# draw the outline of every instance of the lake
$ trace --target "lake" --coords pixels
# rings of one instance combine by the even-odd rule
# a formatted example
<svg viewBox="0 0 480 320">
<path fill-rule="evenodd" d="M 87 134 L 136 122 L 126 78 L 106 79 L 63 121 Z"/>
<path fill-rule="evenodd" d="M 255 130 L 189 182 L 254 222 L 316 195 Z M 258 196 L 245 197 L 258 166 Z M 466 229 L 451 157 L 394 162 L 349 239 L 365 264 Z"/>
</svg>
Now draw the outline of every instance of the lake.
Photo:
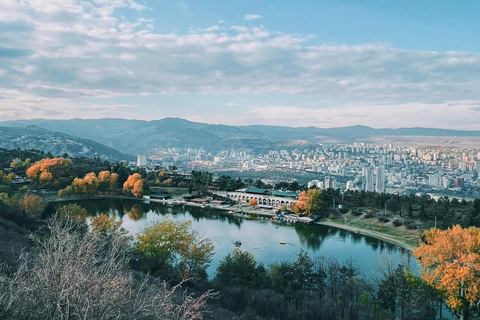
<svg viewBox="0 0 480 320">
<path fill-rule="evenodd" d="M 410 265 L 414 269 L 418 268 L 415 260 L 409 251 L 374 238 L 327 226 L 298 224 L 290 225 L 271 224 L 267 219 L 251 220 L 229 215 L 224 211 L 187 206 L 171 208 L 159 203 L 146 203 L 137 200 L 119 199 L 105 199 L 103 200 L 86 200 L 76 202 L 88 211 L 88 215 L 95 216 L 103 213 L 123 221 L 123 227 L 134 234 L 153 222 L 165 219 L 192 221 L 192 227 L 203 236 L 211 239 L 215 247 L 215 257 L 207 271 L 211 279 L 214 275 L 215 270 L 220 260 L 233 251 L 237 240 L 242 242 L 241 249 L 252 253 L 258 261 L 266 265 L 276 262 L 284 261 L 293 261 L 297 259 L 297 255 L 303 248 L 313 259 L 317 256 L 334 257 L 341 263 L 352 257 L 362 273 L 368 278 L 377 273 L 376 267 L 380 260 L 388 260 L 395 264 L 401 263 Z M 279 244 L 279 241 L 286 241 L 284 245 Z"/>
</svg>

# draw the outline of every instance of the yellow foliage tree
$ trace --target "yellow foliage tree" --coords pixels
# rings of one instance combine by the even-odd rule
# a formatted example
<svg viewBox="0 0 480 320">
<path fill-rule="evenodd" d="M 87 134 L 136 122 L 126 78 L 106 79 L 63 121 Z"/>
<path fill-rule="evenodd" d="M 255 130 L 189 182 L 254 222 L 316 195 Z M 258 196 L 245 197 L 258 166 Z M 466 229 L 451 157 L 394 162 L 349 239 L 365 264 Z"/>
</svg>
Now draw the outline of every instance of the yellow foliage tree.
<svg viewBox="0 0 480 320">
<path fill-rule="evenodd" d="M 11 173 L 7 175 L 2 171 L 0 171 L 0 185 L 9 185 L 15 177 L 15 174 Z"/>
<path fill-rule="evenodd" d="M 429 284 L 440 291 L 444 296 L 447 302 L 455 312 L 459 313 L 466 319 L 469 313 L 469 306 L 480 304 L 480 228 L 472 227 L 465 229 L 457 225 L 450 229 L 442 231 L 437 229 L 432 229 L 424 233 L 424 240 L 413 252 L 415 256 L 423 267 L 422 274 L 422 278 Z"/>
<path fill-rule="evenodd" d="M 100 215 L 91 219 L 91 226 L 93 231 L 98 234 L 104 235 L 108 235 L 121 231 L 123 231 L 122 224 L 122 220 L 116 220 L 114 216 L 109 217 L 102 213 Z"/>
<path fill-rule="evenodd" d="M 140 253 L 143 257 L 149 260 L 155 260 L 159 265 L 168 264 L 173 264 L 178 261 L 185 266 L 189 274 L 191 275 L 200 269 L 205 269 L 212 260 L 214 248 L 212 241 L 207 238 L 201 238 L 199 234 L 191 228 L 191 221 L 178 221 L 164 220 L 145 228 L 142 232 L 137 235 L 138 242 L 135 250 Z"/>
</svg>

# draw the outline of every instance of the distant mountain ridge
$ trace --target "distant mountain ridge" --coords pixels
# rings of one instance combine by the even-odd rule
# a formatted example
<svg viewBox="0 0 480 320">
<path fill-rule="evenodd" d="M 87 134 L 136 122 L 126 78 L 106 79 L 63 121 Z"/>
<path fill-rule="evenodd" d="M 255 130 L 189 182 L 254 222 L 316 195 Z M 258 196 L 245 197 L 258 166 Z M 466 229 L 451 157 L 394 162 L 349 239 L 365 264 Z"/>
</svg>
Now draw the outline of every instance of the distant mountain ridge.
<svg viewBox="0 0 480 320">
<path fill-rule="evenodd" d="M 133 160 L 135 157 L 123 153 L 92 140 L 79 137 L 59 132 L 48 130 L 35 125 L 31 125 L 26 127 L 0 127 L 0 147 L 7 149 L 35 149 L 43 151 L 46 153 L 50 152 L 54 156 L 62 155 L 66 153 L 72 157 L 98 157 L 103 160 L 115 161 L 126 160 Z"/>
<path fill-rule="evenodd" d="M 467 131 L 444 129 L 420 128 L 376 129 L 365 126 L 356 126 L 333 128 L 301 127 L 297 128 L 277 126 L 254 125 L 244 126 L 234 126 L 199 123 L 177 118 L 166 118 L 152 121 L 117 119 L 101 119 L 47 120 L 43 119 L 8 121 L 0 122 L 0 126 L 15 127 L 34 125 L 48 130 L 60 132 L 85 139 L 90 139 L 109 147 L 131 155 L 142 154 L 152 155 L 157 153 L 159 148 L 178 147 L 203 148 L 208 151 L 245 148 L 260 152 L 268 150 L 314 147 L 317 143 L 333 143 L 346 144 L 358 141 L 381 144 L 386 143 L 409 143 L 449 145 L 467 144 L 480 146 L 480 131 Z"/>
</svg>

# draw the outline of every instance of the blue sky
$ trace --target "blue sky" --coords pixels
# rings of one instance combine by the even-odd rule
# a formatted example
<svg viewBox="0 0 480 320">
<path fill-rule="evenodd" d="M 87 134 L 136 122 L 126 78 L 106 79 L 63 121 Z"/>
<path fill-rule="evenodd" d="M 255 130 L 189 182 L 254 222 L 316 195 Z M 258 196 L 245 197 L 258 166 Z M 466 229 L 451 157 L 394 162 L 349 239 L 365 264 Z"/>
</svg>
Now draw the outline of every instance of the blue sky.
<svg viewBox="0 0 480 320">
<path fill-rule="evenodd" d="M 152 120 L 167 117 L 182 117 L 193 121 L 239 125 L 258 124 L 300 126 L 334 127 L 360 124 L 375 127 L 429 127 L 480 130 L 480 1 L 381 1 L 338 0 L 334 1 L 171 1 L 97 0 L 91 1 L 57 0 L 28 1 L 0 0 L 0 120 L 43 118 L 58 119 L 115 117 Z"/>
</svg>

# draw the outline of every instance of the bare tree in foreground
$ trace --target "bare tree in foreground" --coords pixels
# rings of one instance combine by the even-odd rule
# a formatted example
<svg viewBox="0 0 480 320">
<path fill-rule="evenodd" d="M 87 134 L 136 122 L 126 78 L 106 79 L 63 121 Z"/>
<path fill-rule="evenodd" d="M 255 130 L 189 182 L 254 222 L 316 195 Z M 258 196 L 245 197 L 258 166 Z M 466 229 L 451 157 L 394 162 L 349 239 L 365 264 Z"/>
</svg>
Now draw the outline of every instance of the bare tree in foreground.
<svg viewBox="0 0 480 320">
<path fill-rule="evenodd" d="M 212 296 L 212 292 L 208 291 L 196 298 L 190 295 L 175 294 L 176 287 L 170 290 L 165 282 L 130 270 L 128 265 L 130 254 L 130 240 L 123 233 L 114 233 L 104 237 L 95 232 L 79 231 L 77 223 L 71 220 L 66 221 L 56 218 L 48 223 L 49 236 L 38 241 L 38 252 L 34 254 L 24 255 L 18 269 L 14 273 L 0 272 L 0 309 L 5 313 L 1 316 L 16 319 L 180 319 L 185 320 L 202 319 L 202 310 L 208 298 Z"/>
</svg>

